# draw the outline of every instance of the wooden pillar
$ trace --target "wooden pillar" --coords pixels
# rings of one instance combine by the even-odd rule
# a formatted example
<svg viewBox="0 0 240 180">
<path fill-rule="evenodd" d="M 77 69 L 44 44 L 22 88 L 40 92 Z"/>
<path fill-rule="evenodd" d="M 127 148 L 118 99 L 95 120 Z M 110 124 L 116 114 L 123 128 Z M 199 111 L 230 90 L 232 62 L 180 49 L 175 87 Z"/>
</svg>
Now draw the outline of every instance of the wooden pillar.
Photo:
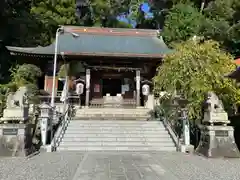
<svg viewBox="0 0 240 180">
<path fill-rule="evenodd" d="M 86 95 L 85 99 L 86 97 L 85 102 L 85 106 L 89 106 L 90 91 L 90 69 L 86 69 Z"/>
<path fill-rule="evenodd" d="M 44 90 L 50 94 L 52 93 L 52 90 L 53 78 L 54 77 L 50 76 L 45 75 L 44 86 Z M 58 78 L 56 78 L 55 85 L 55 97 L 57 95 L 58 83 Z"/>
<path fill-rule="evenodd" d="M 139 106 L 140 106 L 140 70 L 136 70 L 136 105 Z"/>
</svg>

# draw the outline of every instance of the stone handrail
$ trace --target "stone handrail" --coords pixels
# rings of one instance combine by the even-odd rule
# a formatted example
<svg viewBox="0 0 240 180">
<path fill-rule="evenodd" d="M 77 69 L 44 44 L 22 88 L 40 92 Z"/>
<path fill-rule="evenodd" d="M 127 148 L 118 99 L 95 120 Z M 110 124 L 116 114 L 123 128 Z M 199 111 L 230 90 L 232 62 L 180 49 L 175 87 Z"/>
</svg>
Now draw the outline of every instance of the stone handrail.
<svg viewBox="0 0 240 180">
<path fill-rule="evenodd" d="M 52 151 L 56 151 L 64 135 L 66 129 L 71 119 L 72 115 L 72 110 L 73 110 L 71 105 L 68 105 L 68 106 L 65 112 L 62 117 L 63 117 L 62 121 L 61 121 L 57 130 L 53 138 L 51 143 Z"/>
<path fill-rule="evenodd" d="M 177 149 L 177 151 L 181 151 L 180 150 L 182 142 L 182 135 L 183 131 L 180 123 L 182 121 L 178 122 L 177 121 L 177 126 L 165 118 L 163 119 L 163 123 L 168 132 L 172 138 Z M 178 132 L 178 128 L 179 128 L 181 132 Z"/>
<path fill-rule="evenodd" d="M 75 94 L 71 95 L 69 95 L 68 98 L 71 103 L 72 101 L 72 104 L 79 104 L 79 96 Z M 50 102 L 51 100 L 51 95 L 41 95 L 39 96 L 40 102 Z M 62 93 L 61 91 L 57 91 L 57 93 L 55 97 L 55 102 L 62 102 L 60 101 L 61 97 L 61 93 Z"/>
</svg>

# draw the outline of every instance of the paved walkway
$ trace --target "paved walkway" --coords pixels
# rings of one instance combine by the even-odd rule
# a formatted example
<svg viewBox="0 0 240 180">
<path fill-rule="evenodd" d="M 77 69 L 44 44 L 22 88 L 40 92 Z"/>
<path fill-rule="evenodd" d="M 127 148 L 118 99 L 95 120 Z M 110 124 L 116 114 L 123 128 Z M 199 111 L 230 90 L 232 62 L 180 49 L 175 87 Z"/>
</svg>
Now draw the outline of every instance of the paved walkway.
<svg viewBox="0 0 240 180">
<path fill-rule="evenodd" d="M 3 180 L 142 180 L 221 180 L 240 180 L 240 159 L 208 159 L 201 157 L 192 155 L 188 155 L 175 152 L 141 153 L 105 152 L 107 153 L 92 152 L 88 153 L 74 152 L 64 152 L 60 153 L 44 153 L 28 159 L 22 158 L 0 158 L 0 179 Z"/>
</svg>

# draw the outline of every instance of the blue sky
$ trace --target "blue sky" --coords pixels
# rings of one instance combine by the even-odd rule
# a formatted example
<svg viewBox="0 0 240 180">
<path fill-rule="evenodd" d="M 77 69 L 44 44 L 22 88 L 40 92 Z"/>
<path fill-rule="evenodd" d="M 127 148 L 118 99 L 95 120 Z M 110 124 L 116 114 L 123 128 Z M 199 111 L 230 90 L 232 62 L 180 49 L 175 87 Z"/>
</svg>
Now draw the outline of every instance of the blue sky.
<svg viewBox="0 0 240 180">
<path fill-rule="evenodd" d="M 149 3 L 144 3 L 142 7 L 142 10 L 147 13 L 148 11 L 149 13 L 150 8 L 148 4 Z"/>
<path fill-rule="evenodd" d="M 152 13 L 149 13 L 150 8 L 148 3 L 143 3 L 142 9 L 146 14 L 146 18 L 152 17 Z M 130 20 L 124 17 L 119 17 L 118 19 L 121 21 L 129 23 L 133 25 L 134 27 L 136 24 L 137 23 L 133 21 L 131 22 L 128 21 Z"/>
</svg>

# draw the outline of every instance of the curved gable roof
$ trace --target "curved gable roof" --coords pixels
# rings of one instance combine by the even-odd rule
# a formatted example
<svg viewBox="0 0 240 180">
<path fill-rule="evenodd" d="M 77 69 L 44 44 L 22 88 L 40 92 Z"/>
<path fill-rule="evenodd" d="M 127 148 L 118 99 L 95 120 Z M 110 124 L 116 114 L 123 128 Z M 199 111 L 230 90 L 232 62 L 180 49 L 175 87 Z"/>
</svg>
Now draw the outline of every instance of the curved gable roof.
<svg viewBox="0 0 240 180">
<path fill-rule="evenodd" d="M 66 31 L 77 33 L 80 37 L 74 37 L 69 33 L 65 32 L 65 33 L 59 35 L 58 53 L 64 52 L 64 54 L 71 56 L 77 55 L 114 56 L 150 57 L 160 57 L 172 51 L 166 46 L 161 37 L 159 39 L 157 30 L 136 29 L 114 28 L 85 27 L 69 26 L 65 26 Z M 31 48 L 15 47 L 7 47 L 13 54 L 20 53 L 26 54 L 45 55 L 53 55 L 54 53 L 55 42 L 50 45 L 45 47 L 35 47 Z"/>
</svg>

